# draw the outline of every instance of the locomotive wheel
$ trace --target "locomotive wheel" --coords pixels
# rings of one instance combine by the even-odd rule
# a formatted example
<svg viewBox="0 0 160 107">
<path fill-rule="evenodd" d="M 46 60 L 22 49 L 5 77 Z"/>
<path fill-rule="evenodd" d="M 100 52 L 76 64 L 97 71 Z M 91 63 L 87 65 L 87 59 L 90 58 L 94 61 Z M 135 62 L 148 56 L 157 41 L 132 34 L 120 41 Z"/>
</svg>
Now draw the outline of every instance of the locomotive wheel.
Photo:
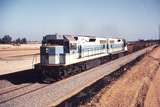
<svg viewBox="0 0 160 107">
<path fill-rule="evenodd" d="M 42 71 L 42 82 L 45 83 L 49 84 L 55 81 L 56 81 L 52 76 L 52 74 L 46 70 L 44 68 Z"/>
<path fill-rule="evenodd" d="M 65 77 L 64 70 L 59 70 L 58 75 L 58 80 L 64 79 Z"/>
</svg>

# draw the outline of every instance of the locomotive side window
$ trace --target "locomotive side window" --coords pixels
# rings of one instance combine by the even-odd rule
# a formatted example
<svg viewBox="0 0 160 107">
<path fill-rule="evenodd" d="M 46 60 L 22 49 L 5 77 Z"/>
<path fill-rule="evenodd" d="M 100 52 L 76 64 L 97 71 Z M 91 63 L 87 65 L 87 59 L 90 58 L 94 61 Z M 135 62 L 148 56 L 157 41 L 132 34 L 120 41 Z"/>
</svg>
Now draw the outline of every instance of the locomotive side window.
<svg viewBox="0 0 160 107">
<path fill-rule="evenodd" d="M 77 48 L 77 44 L 75 43 L 70 43 L 70 50 L 76 50 Z"/>
<path fill-rule="evenodd" d="M 74 37 L 75 40 L 78 40 L 78 37 Z"/>
<path fill-rule="evenodd" d="M 124 44 L 124 47 L 127 45 L 126 40 L 123 40 Z"/>
</svg>

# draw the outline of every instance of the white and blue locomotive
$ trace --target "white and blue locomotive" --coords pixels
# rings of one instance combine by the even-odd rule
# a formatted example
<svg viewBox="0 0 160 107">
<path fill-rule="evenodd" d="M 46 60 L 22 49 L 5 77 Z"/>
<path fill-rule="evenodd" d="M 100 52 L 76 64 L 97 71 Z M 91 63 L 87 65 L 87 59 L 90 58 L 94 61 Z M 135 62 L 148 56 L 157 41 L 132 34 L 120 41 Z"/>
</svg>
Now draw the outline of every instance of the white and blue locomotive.
<svg viewBox="0 0 160 107">
<path fill-rule="evenodd" d="M 106 38 L 89 36 L 85 36 L 65 35 L 60 35 L 56 34 L 52 35 L 46 35 L 44 38 L 43 36 L 42 45 L 40 49 L 40 63 L 34 66 L 39 71 L 44 75 L 48 77 L 51 77 L 55 79 L 60 79 L 69 75 L 75 74 L 78 72 L 80 72 L 93 67 L 104 63 L 112 59 L 113 56 L 117 56 L 125 54 L 127 51 L 127 45 L 125 40 L 124 39 L 116 38 Z"/>
</svg>

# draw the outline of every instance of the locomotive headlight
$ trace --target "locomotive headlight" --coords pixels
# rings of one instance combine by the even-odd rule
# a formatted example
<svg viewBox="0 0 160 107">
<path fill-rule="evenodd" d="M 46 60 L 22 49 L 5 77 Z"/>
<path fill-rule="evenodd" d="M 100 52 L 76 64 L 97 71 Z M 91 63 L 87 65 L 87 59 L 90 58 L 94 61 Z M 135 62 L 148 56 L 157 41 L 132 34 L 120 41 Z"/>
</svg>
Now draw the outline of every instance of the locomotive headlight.
<svg viewBox="0 0 160 107">
<path fill-rule="evenodd" d="M 46 48 L 46 53 L 48 53 L 48 48 Z"/>
</svg>

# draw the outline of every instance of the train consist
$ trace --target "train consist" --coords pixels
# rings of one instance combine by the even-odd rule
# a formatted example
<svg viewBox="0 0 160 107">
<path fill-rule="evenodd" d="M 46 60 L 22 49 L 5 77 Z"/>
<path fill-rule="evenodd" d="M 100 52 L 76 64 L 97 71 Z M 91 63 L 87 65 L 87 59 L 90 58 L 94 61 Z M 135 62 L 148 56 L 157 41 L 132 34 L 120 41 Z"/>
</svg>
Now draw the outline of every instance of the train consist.
<svg viewBox="0 0 160 107">
<path fill-rule="evenodd" d="M 116 57 L 122 56 L 126 54 L 128 49 L 127 50 L 127 45 L 125 39 L 117 38 L 106 38 L 89 36 L 85 36 L 65 35 L 60 35 L 57 34 L 53 35 L 47 35 L 43 38 L 42 42 L 42 46 L 40 48 L 40 63 L 35 65 L 35 69 L 41 73 L 42 73 L 45 78 L 61 79 L 70 75 L 72 75 L 85 70 L 92 68 L 96 66 L 104 63 Z"/>
<path fill-rule="evenodd" d="M 159 44 L 159 40 L 140 40 L 136 41 L 131 41 L 127 43 L 128 49 L 128 54 L 132 53 L 139 50 L 152 45 Z"/>
</svg>

